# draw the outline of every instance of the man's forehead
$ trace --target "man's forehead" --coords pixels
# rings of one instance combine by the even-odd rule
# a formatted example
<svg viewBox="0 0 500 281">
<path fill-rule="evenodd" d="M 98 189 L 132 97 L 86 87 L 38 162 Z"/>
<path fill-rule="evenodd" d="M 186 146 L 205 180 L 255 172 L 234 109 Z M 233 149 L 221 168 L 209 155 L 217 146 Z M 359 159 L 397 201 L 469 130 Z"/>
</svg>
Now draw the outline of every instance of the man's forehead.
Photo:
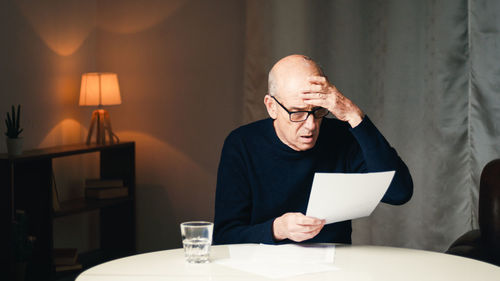
<svg viewBox="0 0 500 281">
<path fill-rule="evenodd" d="M 280 102 L 284 103 L 288 108 L 290 110 L 297 109 L 295 110 L 302 109 L 307 109 L 311 106 L 309 105 L 304 103 L 304 101 L 300 96 L 298 91 L 296 94 L 282 95 L 280 95 Z"/>
<path fill-rule="evenodd" d="M 278 89 L 279 94 L 287 98 L 293 99 L 298 98 L 300 94 L 307 91 L 310 87 L 309 78 L 315 74 L 313 73 L 309 73 L 302 75 L 292 75 L 283 77 L 278 84 Z"/>
<path fill-rule="evenodd" d="M 314 68 L 300 68 L 302 69 L 291 70 L 287 72 L 282 73 L 278 78 L 279 83 L 278 84 L 283 90 L 289 93 L 299 92 L 299 91 L 307 89 L 309 85 L 309 78 L 313 76 L 317 76 L 321 74 Z"/>
</svg>

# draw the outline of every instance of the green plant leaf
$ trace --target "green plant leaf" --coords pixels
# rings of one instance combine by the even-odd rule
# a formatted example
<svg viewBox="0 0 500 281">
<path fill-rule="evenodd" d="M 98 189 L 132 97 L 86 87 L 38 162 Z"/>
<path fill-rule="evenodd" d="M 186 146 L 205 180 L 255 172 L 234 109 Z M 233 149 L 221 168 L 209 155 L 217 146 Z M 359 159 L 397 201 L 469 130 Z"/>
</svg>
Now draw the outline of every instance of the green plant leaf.
<svg viewBox="0 0 500 281">
<path fill-rule="evenodd" d="M 14 105 L 11 106 L 11 113 L 7 112 L 7 118 L 5 119 L 5 123 L 7 127 L 7 130 L 5 134 L 10 138 L 17 138 L 22 131 L 24 130 L 20 128 L 20 112 L 21 106 L 22 105 L 18 104 L 17 109 L 17 115 L 16 113 L 16 109 Z"/>
<path fill-rule="evenodd" d="M 20 104 L 18 104 L 17 113 L 17 123 L 15 127 L 16 129 L 16 131 L 18 131 L 20 127 Z"/>
<path fill-rule="evenodd" d="M 13 104 L 11 107 L 11 117 L 14 125 L 14 127 L 16 122 L 14 121 L 16 120 L 15 117 L 16 117 L 15 112 L 15 108 Z"/>
<path fill-rule="evenodd" d="M 7 119 L 8 125 L 7 123 L 8 129 L 9 130 L 11 130 L 13 126 L 12 121 L 12 120 L 9 113 L 7 111 Z"/>
</svg>

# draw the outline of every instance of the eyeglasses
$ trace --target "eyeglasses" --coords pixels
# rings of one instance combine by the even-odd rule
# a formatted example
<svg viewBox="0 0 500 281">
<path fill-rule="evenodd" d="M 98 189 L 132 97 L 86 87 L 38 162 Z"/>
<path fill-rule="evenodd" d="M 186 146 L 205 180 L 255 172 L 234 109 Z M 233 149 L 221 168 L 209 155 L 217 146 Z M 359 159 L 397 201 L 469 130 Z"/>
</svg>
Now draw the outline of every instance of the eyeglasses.
<svg viewBox="0 0 500 281">
<path fill-rule="evenodd" d="M 320 107 L 317 108 L 310 111 L 290 111 L 284 106 L 273 96 L 271 96 L 289 115 L 290 121 L 295 122 L 301 122 L 306 121 L 310 114 L 313 114 L 314 118 L 319 119 L 327 115 L 329 112 L 326 108 Z"/>
</svg>

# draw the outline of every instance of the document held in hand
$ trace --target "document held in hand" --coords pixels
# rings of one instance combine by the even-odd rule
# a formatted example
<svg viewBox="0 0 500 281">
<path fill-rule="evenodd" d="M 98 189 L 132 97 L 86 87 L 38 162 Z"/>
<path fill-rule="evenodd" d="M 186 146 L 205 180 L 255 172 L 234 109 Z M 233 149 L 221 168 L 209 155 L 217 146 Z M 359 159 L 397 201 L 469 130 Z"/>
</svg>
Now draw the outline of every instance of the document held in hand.
<svg viewBox="0 0 500 281">
<path fill-rule="evenodd" d="M 378 204 L 387 190 L 396 171 L 389 171 L 387 172 L 363 173 L 315 173 L 308 204 L 306 215 L 326 220 L 326 224 L 359 218 L 369 216 Z"/>
</svg>

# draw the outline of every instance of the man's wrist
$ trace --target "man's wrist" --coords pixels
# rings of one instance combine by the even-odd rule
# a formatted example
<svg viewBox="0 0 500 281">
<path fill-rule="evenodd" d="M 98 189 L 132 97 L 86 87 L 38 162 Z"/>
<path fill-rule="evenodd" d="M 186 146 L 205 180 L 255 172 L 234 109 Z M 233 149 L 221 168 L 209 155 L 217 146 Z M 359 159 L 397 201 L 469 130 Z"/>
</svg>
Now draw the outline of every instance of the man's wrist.
<svg viewBox="0 0 500 281">
<path fill-rule="evenodd" d="M 357 111 L 351 115 L 347 121 L 350 125 L 353 129 L 354 128 L 360 124 L 364 118 L 365 115 L 364 114 L 361 110 L 359 110 Z"/>
<path fill-rule="evenodd" d="M 287 237 L 283 237 L 283 236 L 280 232 L 280 216 L 273 221 L 272 230 L 273 234 L 273 238 L 277 241 L 280 241 L 285 239 Z"/>
</svg>

